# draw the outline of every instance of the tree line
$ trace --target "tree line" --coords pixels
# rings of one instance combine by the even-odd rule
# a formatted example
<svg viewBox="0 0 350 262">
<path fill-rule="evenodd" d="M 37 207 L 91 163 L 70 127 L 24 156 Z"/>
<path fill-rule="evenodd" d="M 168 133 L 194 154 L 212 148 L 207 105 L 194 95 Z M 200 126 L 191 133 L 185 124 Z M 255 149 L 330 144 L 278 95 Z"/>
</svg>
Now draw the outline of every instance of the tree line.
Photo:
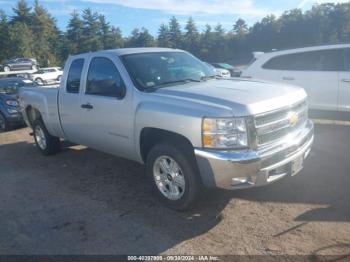
<svg viewBox="0 0 350 262">
<path fill-rule="evenodd" d="M 247 61 L 252 51 L 270 51 L 274 49 L 281 49 L 324 44 L 350 42 L 350 3 L 334 4 L 317 4 L 304 13 L 300 8 L 287 11 L 278 17 L 269 15 L 249 27 L 243 19 L 239 19 L 233 23 L 231 30 L 225 30 L 220 23 L 213 27 L 207 24 L 203 32 L 199 30 L 194 20 L 190 17 L 183 28 L 176 17 L 172 17 L 168 23 L 161 23 L 157 35 L 153 36 L 146 28 L 135 28 L 129 36 L 123 36 L 119 27 L 111 25 L 104 15 L 98 13 L 89 8 L 84 9 L 81 13 L 73 12 L 64 32 L 59 29 L 56 20 L 39 1 L 35 0 L 33 6 L 29 6 L 25 0 L 19 0 L 13 10 L 13 15 L 9 16 L 0 10 L 0 61 L 15 57 L 33 57 L 37 58 L 41 66 L 56 65 L 62 65 L 69 55 L 92 51 L 125 47 L 149 47 L 156 46 L 185 49 L 205 61 L 243 63 Z"/>
</svg>

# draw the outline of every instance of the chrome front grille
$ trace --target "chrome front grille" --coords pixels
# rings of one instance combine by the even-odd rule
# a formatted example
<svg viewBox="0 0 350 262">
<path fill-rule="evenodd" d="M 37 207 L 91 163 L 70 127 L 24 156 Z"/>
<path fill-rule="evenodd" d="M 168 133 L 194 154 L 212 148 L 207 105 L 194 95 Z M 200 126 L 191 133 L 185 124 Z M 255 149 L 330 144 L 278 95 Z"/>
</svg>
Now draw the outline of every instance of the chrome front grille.
<svg viewBox="0 0 350 262">
<path fill-rule="evenodd" d="M 255 116 L 255 125 L 257 136 L 257 142 L 258 146 L 263 146 L 276 141 L 283 138 L 289 134 L 295 131 L 303 125 L 307 121 L 308 115 L 308 110 L 306 100 L 290 107 L 259 115 Z"/>
</svg>

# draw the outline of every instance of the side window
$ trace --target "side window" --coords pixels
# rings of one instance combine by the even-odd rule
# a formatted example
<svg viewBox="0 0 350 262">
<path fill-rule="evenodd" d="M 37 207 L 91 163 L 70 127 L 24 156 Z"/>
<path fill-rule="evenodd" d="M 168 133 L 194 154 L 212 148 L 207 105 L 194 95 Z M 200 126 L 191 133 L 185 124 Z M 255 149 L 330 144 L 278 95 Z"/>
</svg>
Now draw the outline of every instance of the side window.
<svg viewBox="0 0 350 262">
<path fill-rule="evenodd" d="M 79 93 L 79 92 L 81 77 L 82 72 L 84 63 L 84 59 L 75 59 L 71 64 L 69 71 L 67 80 L 66 91 L 69 93 Z"/>
<path fill-rule="evenodd" d="M 340 71 L 343 69 L 343 65 L 341 53 L 340 49 L 332 49 L 330 50 L 325 50 L 306 52 L 284 55 L 273 58 L 264 64 L 262 68 L 269 69 L 281 70 L 302 71 Z"/>
<path fill-rule="evenodd" d="M 343 50 L 344 62 L 344 71 L 350 71 L 350 48 L 347 48 Z"/>
<path fill-rule="evenodd" d="M 123 98 L 125 95 L 125 86 L 123 81 L 115 65 L 110 59 L 102 57 L 96 57 L 91 60 L 87 79 L 86 94 L 112 97 Z"/>
<path fill-rule="evenodd" d="M 289 55 L 282 55 L 284 56 L 279 56 L 272 58 L 265 63 L 262 67 L 262 68 L 266 69 L 279 70 L 283 70 L 285 69 L 285 65 L 288 64 L 288 59 Z"/>
</svg>

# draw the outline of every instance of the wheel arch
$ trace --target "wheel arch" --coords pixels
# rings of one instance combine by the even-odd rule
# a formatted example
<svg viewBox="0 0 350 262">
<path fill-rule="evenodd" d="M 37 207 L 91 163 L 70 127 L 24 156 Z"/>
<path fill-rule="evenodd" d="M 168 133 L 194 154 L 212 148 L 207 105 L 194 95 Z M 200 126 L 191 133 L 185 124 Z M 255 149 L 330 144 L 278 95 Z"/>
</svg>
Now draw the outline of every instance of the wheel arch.
<svg viewBox="0 0 350 262">
<path fill-rule="evenodd" d="M 28 105 L 25 110 L 28 122 L 31 128 L 33 125 L 34 121 L 38 120 L 36 119 L 41 119 L 42 121 L 42 116 L 40 112 L 37 108 L 33 107 L 30 105 Z"/>
<path fill-rule="evenodd" d="M 186 149 L 190 153 L 194 155 L 194 148 L 190 140 L 184 136 L 175 132 L 170 131 L 162 129 L 151 127 L 144 127 L 141 131 L 140 135 L 139 144 L 139 148 L 142 161 L 145 163 L 148 155 L 152 147 L 158 143 L 163 143 L 167 142 Z"/>
</svg>

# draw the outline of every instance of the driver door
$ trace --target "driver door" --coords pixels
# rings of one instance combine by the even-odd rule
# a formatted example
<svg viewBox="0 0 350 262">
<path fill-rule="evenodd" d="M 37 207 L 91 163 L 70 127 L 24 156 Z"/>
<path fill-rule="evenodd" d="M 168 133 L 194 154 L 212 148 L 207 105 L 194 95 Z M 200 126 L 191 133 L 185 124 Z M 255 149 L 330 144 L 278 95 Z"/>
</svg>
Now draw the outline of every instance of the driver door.
<svg viewBox="0 0 350 262">
<path fill-rule="evenodd" d="M 81 97 L 81 139 L 85 145 L 111 154 L 118 155 L 128 156 L 128 153 L 133 152 L 133 119 L 134 117 L 132 107 L 131 92 L 127 92 L 127 88 L 119 72 L 118 67 L 119 60 L 115 57 L 101 56 L 91 58 L 86 78 L 85 90 Z"/>
</svg>

